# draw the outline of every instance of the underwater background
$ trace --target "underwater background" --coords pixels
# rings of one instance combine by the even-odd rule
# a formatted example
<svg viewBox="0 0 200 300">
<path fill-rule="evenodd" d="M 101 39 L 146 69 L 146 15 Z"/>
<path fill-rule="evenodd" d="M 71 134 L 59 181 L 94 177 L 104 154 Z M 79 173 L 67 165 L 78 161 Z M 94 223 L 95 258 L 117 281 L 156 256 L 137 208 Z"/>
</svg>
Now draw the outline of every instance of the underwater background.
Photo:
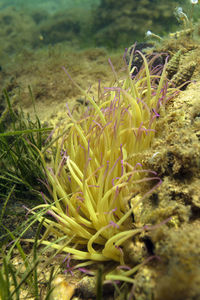
<svg viewBox="0 0 200 300">
<path fill-rule="evenodd" d="M 157 300 L 200 300 L 200 114 L 200 4 L 189 0 L 33 0 L 0 0 L 0 251 L 0 299 L 71 299 L 96 299 L 96 285 L 101 287 L 97 299 Z M 150 183 L 144 182 L 136 190 L 135 197 L 148 194 L 140 208 L 139 219 L 137 213 L 132 218 L 131 228 L 142 226 L 152 227 L 149 232 L 145 232 L 138 238 L 132 239 L 131 244 L 127 244 L 127 260 L 133 266 L 141 265 L 129 283 L 115 286 L 103 287 L 91 275 L 95 275 L 103 281 L 102 269 L 97 265 L 87 272 L 83 267 L 81 275 L 67 266 L 60 263 L 66 260 L 66 256 L 59 255 L 51 258 L 50 251 L 43 256 L 38 249 L 39 266 L 36 270 L 37 256 L 33 249 L 37 248 L 38 231 L 36 222 L 24 232 L 21 244 L 24 251 L 19 251 L 19 245 L 12 249 L 11 245 L 23 231 L 28 213 L 36 206 L 45 203 L 42 195 L 50 193 L 36 147 L 41 153 L 51 141 L 51 131 L 63 127 L 70 111 L 79 116 L 87 110 L 88 104 L 84 91 L 96 101 L 101 93 L 99 86 L 112 88 L 118 76 L 124 80 L 124 67 L 125 49 L 131 49 L 136 42 L 143 54 L 162 55 L 156 64 L 162 67 L 167 57 L 168 63 L 166 70 L 168 84 L 162 90 L 164 96 L 168 89 L 177 88 L 178 92 L 168 100 L 165 107 L 161 109 L 157 124 L 155 136 L 150 148 L 135 155 L 146 170 L 154 171 L 163 183 L 149 194 L 153 187 Z M 3 296 L 1 288 L 10 279 L 12 292 L 15 282 L 13 272 L 23 288 L 19 298 L 13 298 L 12 293 Z M 50 266 L 56 268 L 62 264 L 55 276 L 61 276 L 59 283 L 54 283 L 56 293 L 50 298 L 46 296 L 51 276 Z M 52 158 L 48 150 L 44 160 L 50 164 Z M 23 239 L 32 239 L 36 237 L 35 246 Z M 26 255 L 30 263 L 29 267 L 23 262 Z M 133 61 L 138 68 L 137 62 L 138 56 L 134 54 Z M 31 278 L 26 278 L 31 271 L 35 272 Z M 155 79 L 153 87 L 159 84 Z"/>
<path fill-rule="evenodd" d="M 178 6 L 183 5 L 187 8 L 189 1 L 173 1 L 156 0 L 150 1 L 146 0 L 138 1 L 131 1 L 127 0 L 119 1 L 101 1 L 97 0 L 89 1 L 70 0 L 50 1 L 23 1 L 0 1 L 0 33 L 1 41 L 0 45 L 1 63 L 4 61 L 4 57 L 21 52 L 25 49 L 40 49 L 45 46 L 63 43 L 76 48 L 91 47 L 108 47 L 112 49 L 128 47 L 130 43 L 142 41 L 147 31 L 152 30 L 157 34 L 164 35 L 170 32 L 174 32 L 179 24 L 174 15 L 174 9 Z"/>
</svg>

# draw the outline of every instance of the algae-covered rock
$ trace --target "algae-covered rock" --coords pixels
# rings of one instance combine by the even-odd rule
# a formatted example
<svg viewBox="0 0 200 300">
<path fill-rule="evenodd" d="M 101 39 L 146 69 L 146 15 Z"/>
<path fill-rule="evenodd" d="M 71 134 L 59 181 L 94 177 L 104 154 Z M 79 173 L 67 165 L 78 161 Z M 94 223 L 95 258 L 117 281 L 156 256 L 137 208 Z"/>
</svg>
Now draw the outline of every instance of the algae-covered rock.
<svg viewBox="0 0 200 300">
<path fill-rule="evenodd" d="M 199 221 L 192 224 L 188 224 L 176 230 L 172 228 L 167 234 L 167 238 L 157 245 L 157 253 L 161 259 L 159 264 L 160 266 L 159 277 L 157 280 L 155 291 L 155 298 L 153 299 L 159 300 L 163 299 L 168 300 L 172 300 L 193 299 L 197 300 L 200 299 L 200 288 L 199 290 L 200 282 L 200 225 Z"/>
<path fill-rule="evenodd" d="M 24 10 L 19 11 L 14 7 L 9 7 L 0 11 L 0 32 L 1 40 L 0 49 L 1 59 L 6 55 L 10 55 L 23 49 L 26 47 L 33 47 L 33 40 L 38 38 L 39 34 L 34 22 L 30 15 L 23 11 Z"/>
<path fill-rule="evenodd" d="M 163 0 L 158 1 L 138 0 L 134 1 L 130 0 L 119 1 L 107 0 L 102 0 L 95 13 L 94 22 L 94 29 L 96 41 L 98 45 L 106 44 L 108 46 L 113 47 L 126 46 L 132 41 L 140 41 L 144 38 L 145 34 L 148 30 L 152 30 L 159 35 L 173 30 L 177 24 L 177 21 L 173 13 L 175 8 L 179 3 L 176 1 L 167 1 Z"/>
</svg>

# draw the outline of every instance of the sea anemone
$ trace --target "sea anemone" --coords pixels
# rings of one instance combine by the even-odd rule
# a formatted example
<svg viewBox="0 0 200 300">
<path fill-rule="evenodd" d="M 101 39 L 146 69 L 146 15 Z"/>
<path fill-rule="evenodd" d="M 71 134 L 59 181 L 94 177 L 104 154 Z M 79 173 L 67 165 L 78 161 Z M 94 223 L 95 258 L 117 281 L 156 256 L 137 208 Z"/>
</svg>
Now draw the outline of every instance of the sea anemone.
<svg viewBox="0 0 200 300">
<path fill-rule="evenodd" d="M 71 258 L 79 260 L 102 261 L 112 260 L 125 266 L 123 250 L 124 243 L 147 229 L 143 226 L 132 225 L 131 215 L 136 212 L 144 197 L 158 186 L 162 182 L 153 171 L 143 169 L 141 162 L 141 153 L 150 147 L 155 134 L 156 121 L 159 116 L 160 106 L 164 107 L 168 98 L 172 96 L 173 91 L 167 87 L 165 68 L 160 73 L 150 70 L 146 58 L 140 53 L 144 61 L 144 66 L 133 79 L 131 67 L 126 65 L 127 70 L 125 79 L 120 80 L 114 70 L 115 82 L 111 87 L 105 88 L 96 103 L 93 98 L 83 91 L 91 105 L 87 111 L 80 119 L 76 120 L 68 109 L 69 121 L 65 128 L 58 129 L 58 135 L 53 146 L 56 150 L 51 167 L 47 165 L 41 153 L 48 182 L 47 184 L 51 197 L 43 196 L 45 203 L 34 209 L 45 208 L 47 212 L 44 223 L 47 230 L 41 242 L 63 252 L 69 253 Z M 151 180 L 154 184 L 153 189 L 139 197 L 133 197 L 140 191 L 139 184 Z M 46 237 L 50 232 L 59 237 L 64 237 L 62 244 L 49 242 Z M 129 281 L 129 276 L 136 270 L 134 268 L 123 272 L 123 276 L 116 278 Z M 115 278 L 108 274 L 107 279 Z M 69 77 L 68 72 L 64 69 Z"/>
</svg>

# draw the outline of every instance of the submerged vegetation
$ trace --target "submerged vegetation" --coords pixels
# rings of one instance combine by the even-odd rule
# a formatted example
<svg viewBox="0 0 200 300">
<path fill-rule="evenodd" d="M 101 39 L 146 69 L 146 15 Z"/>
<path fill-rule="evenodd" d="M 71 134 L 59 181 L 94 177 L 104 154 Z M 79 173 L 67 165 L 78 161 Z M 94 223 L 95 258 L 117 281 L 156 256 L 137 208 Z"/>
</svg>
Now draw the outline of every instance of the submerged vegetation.
<svg viewBox="0 0 200 300">
<path fill-rule="evenodd" d="M 15 194 L 17 198 L 24 198 L 23 194 L 26 190 L 33 191 L 38 185 L 38 178 L 43 179 L 42 165 L 41 160 L 34 146 L 41 150 L 48 135 L 47 135 L 53 128 L 44 128 L 41 123 L 35 111 L 35 121 L 31 120 L 29 115 L 25 115 L 22 110 L 15 111 L 12 106 L 8 93 L 4 90 L 4 96 L 7 102 L 7 109 L 1 117 L 0 122 L 0 194 L 2 198 L 8 195 L 10 189 L 15 183 Z M 8 124 L 9 122 L 9 130 L 7 130 Z"/>
<path fill-rule="evenodd" d="M 0 119 L 0 220 L 0 257 L 1 261 L 0 268 L 0 300 L 21 299 L 22 291 L 27 284 L 29 289 L 25 296 L 35 295 L 35 299 L 39 299 L 39 276 L 37 267 L 41 259 L 37 243 L 41 227 L 39 226 L 37 232 L 35 225 L 36 221 L 34 217 L 26 219 L 26 212 L 22 205 L 30 207 L 41 201 L 38 196 L 39 184 L 38 180 L 44 178 L 44 173 L 42 167 L 42 162 L 35 147 L 42 149 L 47 138 L 52 128 L 44 127 L 38 117 L 35 110 L 35 120 L 31 120 L 30 116 L 25 114 L 22 109 L 15 110 L 8 93 L 4 90 L 4 96 L 7 102 L 7 108 L 2 115 Z M 20 240 L 34 225 L 34 230 L 35 238 L 33 250 L 28 256 L 24 251 Z M 49 299 L 50 289 L 50 282 L 46 294 L 47 295 L 45 299 Z M 13 263 L 13 259 L 16 255 L 18 252 L 18 263 Z M 33 95 L 29 87 L 30 95 Z M 53 269 L 51 275 L 53 275 Z"/>
<path fill-rule="evenodd" d="M 51 284 L 56 271 L 53 267 L 49 274 L 48 282 L 45 288 L 45 295 L 43 292 L 43 286 L 41 282 L 41 272 L 39 272 L 38 266 L 41 261 L 41 256 L 46 252 L 48 247 L 44 248 L 42 251 L 38 250 L 38 237 L 41 229 L 42 223 L 39 226 L 36 233 L 34 242 L 33 249 L 28 256 L 21 246 L 20 238 L 21 239 L 24 233 L 30 225 L 36 221 L 32 219 L 28 222 L 24 222 L 23 226 L 28 227 L 22 231 L 22 232 L 17 238 L 8 230 L 9 234 L 13 241 L 13 242 L 6 246 L 2 246 L 2 253 L 4 250 L 7 254 L 2 254 L 2 261 L 0 269 L 0 300 L 10 300 L 17 299 L 15 300 L 26 299 L 32 297 L 35 299 L 41 299 L 48 300 L 53 289 L 52 290 Z M 13 257 L 15 256 L 16 250 L 17 249 L 19 253 L 17 263 L 13 263 Z M 47 259 L 47 263 L 50 263 L 53 256 Z"/>
</svg>

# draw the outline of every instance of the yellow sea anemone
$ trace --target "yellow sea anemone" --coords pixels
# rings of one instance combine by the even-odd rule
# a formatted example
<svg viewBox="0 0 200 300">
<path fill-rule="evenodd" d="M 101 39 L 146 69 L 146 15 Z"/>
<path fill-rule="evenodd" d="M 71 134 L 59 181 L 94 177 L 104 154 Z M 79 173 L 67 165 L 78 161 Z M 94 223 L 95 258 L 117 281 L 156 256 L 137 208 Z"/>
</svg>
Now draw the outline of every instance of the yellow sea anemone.
<svg viewBox="0 0 200 300">
<path fill-rule="evenodd" d="M 68 111 L 70 121 L 65 129 L 60 131 L 55 143 L 56 153 L 51 168 L 45 167 L 50 192 L 54 202 L 45 196 L 46 204 L 38 206 L 37 208 L 47 208 L 48 212 L 54 219 L 46 217 L 44 224 L 47 229 L 47 233 L 53 233 L 58 237 L 65 237 L 66 244 L 52 244 L 52 248 L 59 249 L 70 254 L 72 258 L 79 260 L 105 261 L 114 260 L 124 266 L 123 246 L 126 241 L 145 230 L 141 227 L 133 229 L 130 216 L 137 207 L 139 201 L 134 202 L 131 196 L 138 192 L 138 184 L 143 181 L 154 180 L 156 186 L 160 184 L 160 180 L 153 171 L 143 169 L 137 155 L 149 148 L 154 137 L 156 122 L 160 106 L 164 106 L 167 99 L 171 94 L 171 90 L 167 89 L 167 85 L 164 68 L 161 76 L 151 74 L 145 57 L 141 53 L 144 61 L 144 66 L 134 79 L 127 65 L 127 77 L 123 80 L 119 80 L 116 75 L 115 85 L 105 89 L 104 93 L 97 103 L 90 96 L 86 95 L 92 106 L 80 120 L 76 121 L 70 112 Z M 127 281 L 129 276 L 134 270 L 124 272 Z M 43 239 L 44 245 L 52 243 Z"/>
</svg>

